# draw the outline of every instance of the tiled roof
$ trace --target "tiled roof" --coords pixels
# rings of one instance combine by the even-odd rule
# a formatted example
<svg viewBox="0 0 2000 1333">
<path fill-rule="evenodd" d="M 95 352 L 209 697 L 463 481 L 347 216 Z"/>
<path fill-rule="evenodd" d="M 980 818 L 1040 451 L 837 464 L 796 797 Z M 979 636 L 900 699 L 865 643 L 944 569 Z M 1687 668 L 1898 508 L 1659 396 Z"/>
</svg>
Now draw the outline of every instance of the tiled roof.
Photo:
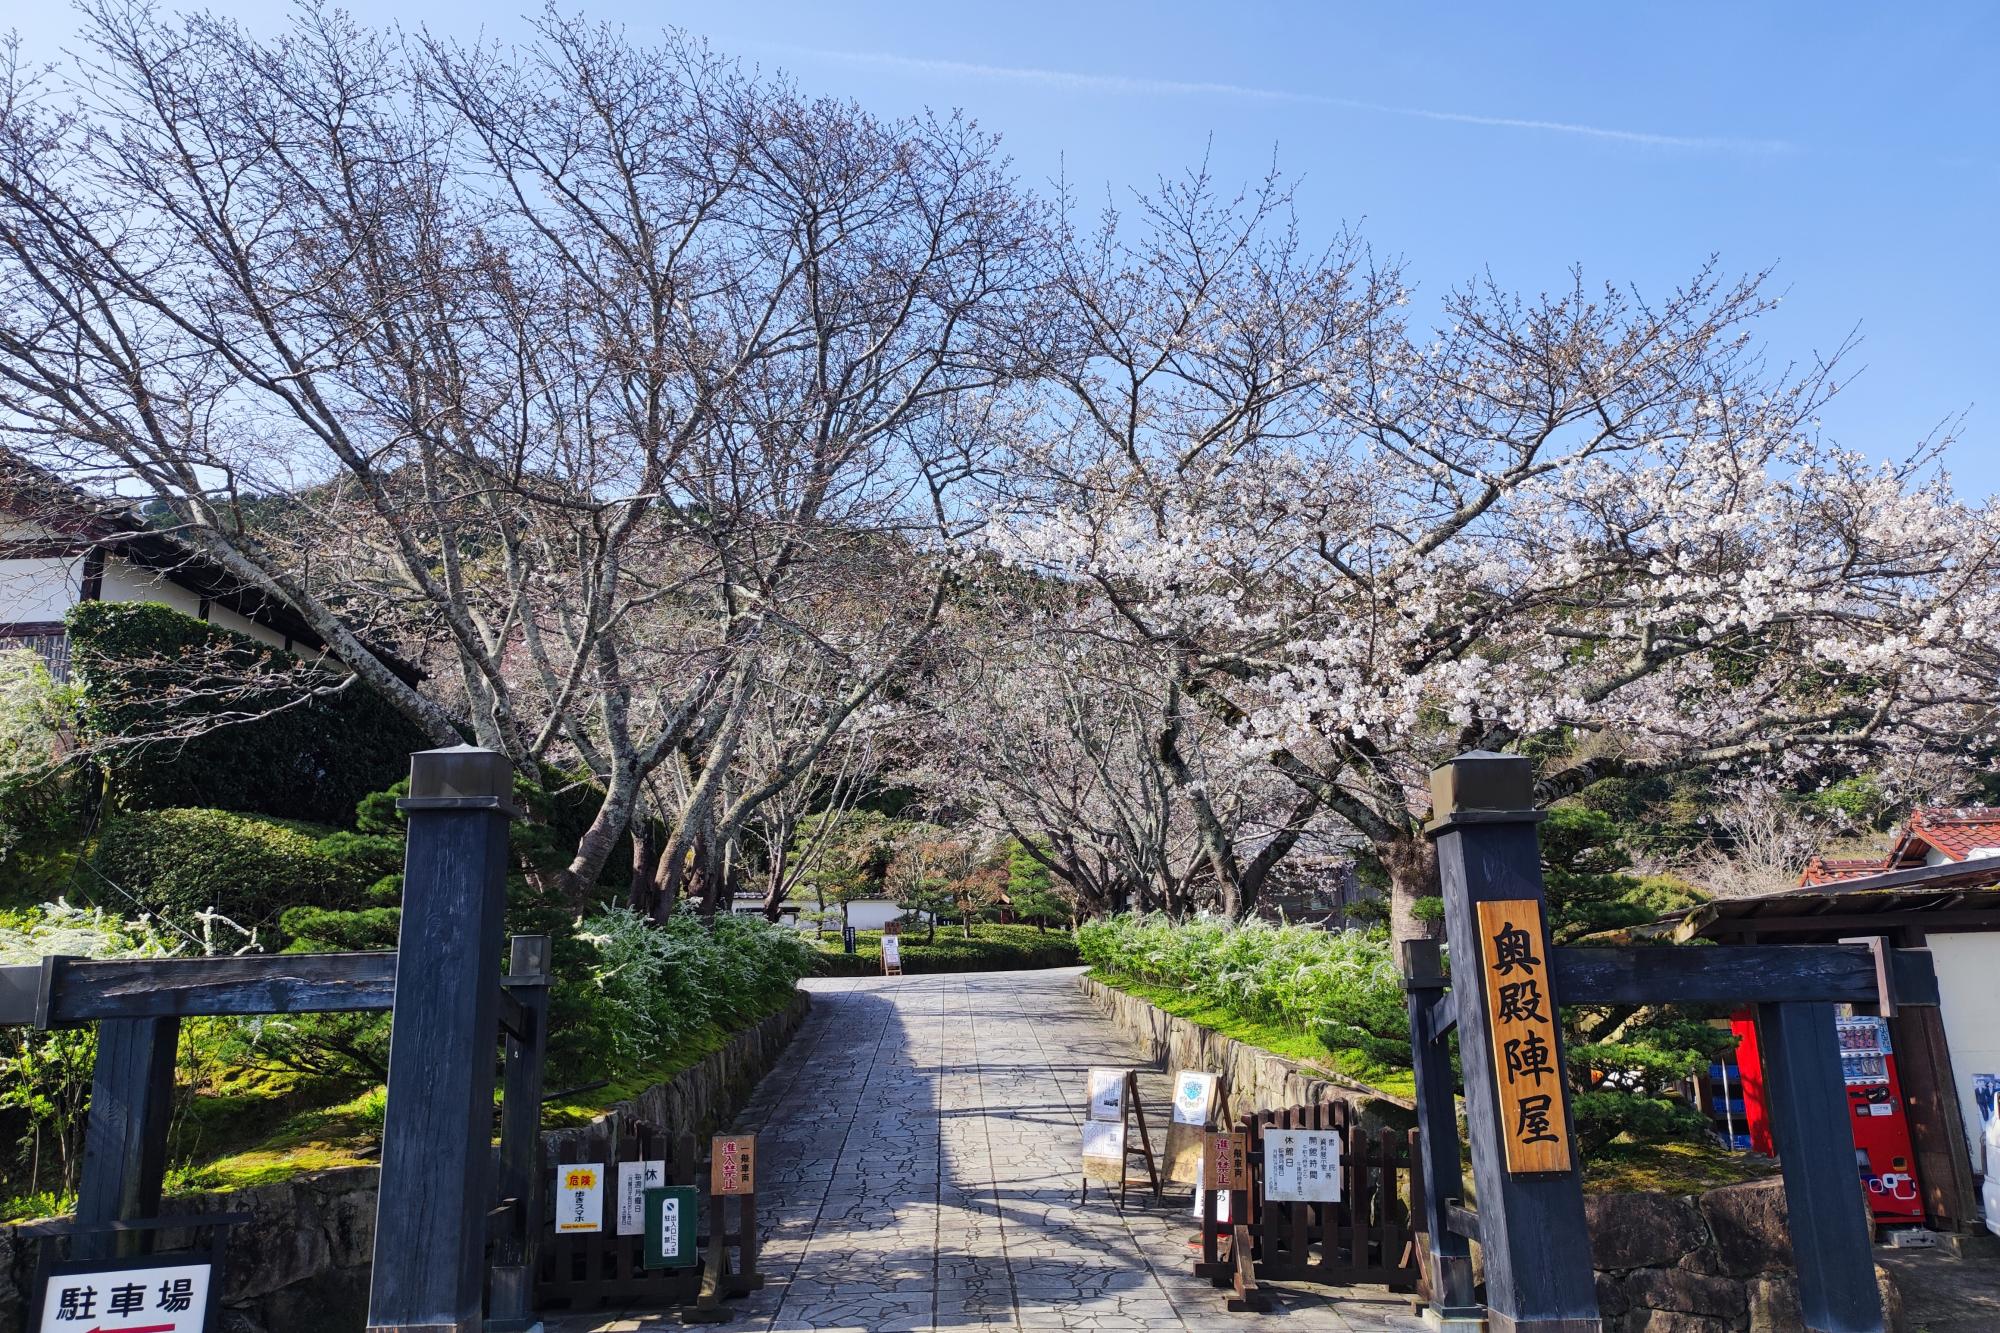
<svg viewBox="0 0 2000 1333">
<path fill-rule="evenodd" d="M 1882 857 L 1846 858 L 1831 858 L 1815 856 L 1804 867 L 1799 882 L 1800 887 L 1809 887 L 1878 873 L 1886 867 Z"/>
<path fill-rule="evenodd" d="M 1913 811 L 1908 827 L 1909 837 L 1921 841 L 1954 861 L 1963 861 L 1974 848 L 2000 846 L 2000 807 L 1921 807 Z"/>
</svg>

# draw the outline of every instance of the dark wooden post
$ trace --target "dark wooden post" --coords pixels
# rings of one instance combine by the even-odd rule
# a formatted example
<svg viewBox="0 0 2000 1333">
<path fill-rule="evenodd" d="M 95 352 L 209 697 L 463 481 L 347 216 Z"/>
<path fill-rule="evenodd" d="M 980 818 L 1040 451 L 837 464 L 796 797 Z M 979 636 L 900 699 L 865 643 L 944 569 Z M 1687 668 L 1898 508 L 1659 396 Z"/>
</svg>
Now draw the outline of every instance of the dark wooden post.
<svg viewBox="0 0 2000 1333">
<path fill-rule="evenodd" d="M 1499 1333 L 1601 1333 L 1590 1248 L 1573 1140 L 1559 1023 L 1555 1024 L 1544 1055 L 1555 1071 L 1553 1080 L 1536 1080 L 1537 1095 L 1550 1096 L 1551 1122 L 1558 1125 L 1560 1154 L 1536 1154 L 1561 1157 L 1561 1169 L 1530 1171 L 1509 1167 L 1510 1136 L 1514 1129 L 1495 1064 L 1493 1000 L 1488 991 L 1487 949 L 1478 906 L 1489 901 L 1522 904 L 1514 916 L 1534 927 L 1525 941 L 1538 967 L 1515 978 L 1536 980 L 1550 1017 L 1560 999 L 1550 990 L 1549 942 L 1543 921 L 1544 903 L 1530 761 L 1521 757 L 1474 751 L 1457 757 L 1432 774 L 1434 818 L 1428 831 L 1436 843 L 1447 930 L 1478 1207 L 1478 1230 L 1485 1257 L 1489 1324 Z"/>
<path fill-rule="evenodd" d="M 1832 1004 L 1823 1002 L 1778 1002 L 1757 1005 L 1758 1034 L 1773 1140 L 1782 1167 L 1791 1240 L 1805 1327 L 1813 1333 L 1879 1333 L 1885 1326 L 1875 1275 L 1865 1198 L 1858 1186 L 1848 1108 Z"/>
<path fill-rule="evenodd" d="M 157 1217 L 166 1163 L 166 1144 L 180 1021 L 178 1017 L 106 1019 L 97 1024 L 98 1043 L 76 1212 L 80 1226 Z M 80 1259 L 108 1259 L 120 1250 L 116 1233 L 83 1231 L 72 1242 L 72 1255 Z M 124 1238 L 127 1249 L 150 1248 L 151 1234 L 139 1233 Z"/>
<path fill-rule="evenodd" d="M 490 1191 L 492 1115 L 512 767 L 502 754 L 462 745 L 413 755 L 409 798 L 399 802 L 409 822 L 377 1224 L 368 1321 L 369 1333 L 478 1333 L 481 1324 L 486 1216 Z"/>
<path fill-rule="evenodd" d="M 1421 1179 L 1422 1211 L 1417 1223 L 1425 1229 L 1432 1285 L 1431 1302 L 1440 1327 L 1477 1329 L 1484 1318 L 1484 1309 L 1475 1301 L 1470 1242 L 1448 1226 L 1447 1206 L 1464 1195 L 1453 1073 L 1447 1039 L 1449 1028 L 1440 1026 L 1439 1015 L 1448 1008 L 1440 947 L 1435 940 L 1403 941 L 1401 951 L 1413 1052 L 1419 1137 L 1411 1168 Z"/>
<path fill-rule="evenodd" d="M 503 1085 L 498 1198 L 513 1201 L 513 1210 L 495 1244 L 494 1265 L 490 1280 L 487 1333 L 503 1333 L 534 1328 L 533 1288 L 538 1264 L 548 1177 L 538 1161 L 551 946 L 548 936 L 516 936 L 512 938 L 506 986 L 512 1022 L 504 1024 Z"/>
</svg>

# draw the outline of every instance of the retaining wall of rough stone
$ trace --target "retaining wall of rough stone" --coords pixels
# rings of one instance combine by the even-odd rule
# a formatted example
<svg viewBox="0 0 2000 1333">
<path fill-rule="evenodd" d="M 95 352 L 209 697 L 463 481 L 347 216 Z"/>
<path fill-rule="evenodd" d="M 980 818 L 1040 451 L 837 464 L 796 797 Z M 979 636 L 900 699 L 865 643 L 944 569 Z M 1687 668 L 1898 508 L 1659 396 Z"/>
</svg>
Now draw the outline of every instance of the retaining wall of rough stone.
<svg viewBox="0 0 2000 1333">
<path fill-rule="evenodd" d="M 1150 1058 L 1166 1069 L 1199 1069 L 1227 1074 L 1232 1111 L 1239 1115 L 1249 1111 L 1275 1110 L 1336 1100 L 1353 1105 L 1365 1128 L 1409 1129 L 1416 1124 L 1411 1102 L 1239 1041 L 1158 1008 L 1142 998 L 1107 985 L 1086 975 L 1079 979 L 1083 991 L 1106 1018 L 1140 1044 Z"/>
<path fill-rule="evenodd" d="M 173 1198 L 166 1207 L 175 1214 L 250 1211 L 254 1221 L 231 1229 L 227 1245 L 221 1333 L 353 1333 L 364 1326 L 380 1169 L 359 1167 L 303 1175 L 284 1182 L 240 1191 Z M 726 1046 L 628 1102 L 617 1103 L 608 1114 L 633 1116 L 675 1133 L 683 1125 L 700 1137 L 725 1126 L 794 1034 L 808 1010 L 809 998 L 800 991 L 791 1005 L 736 1035 Z M 28 1324 L 36 1246 L 19 1236 L 15 1226 L 0 1226 L 0 1333 L 21 1333 Z M 554 1130 L 543 1134 L 552 1158 L 560 1155 L 562 1141 L 583 1130 Z M 187 1237 L 163 1233 L 163 1249 L 190 1243 Z"/>
<path fill-rule="evenodd" d="M 1642 1192 L 1585 1196 L 1601 1313 L 1608 1333 L 1791 1333 L 1802 1328 L 1782 1180 L 1775 1178 L 1719 1188 L 1694 1197 Z M 1900 1301 L 1890 1274 L 1878 1264 L 1875 1270 L 1892 1331 L 1903 1327 Z M 1857 1192 L 1856 1208 L 1865 1206 Z"/>
</svg>

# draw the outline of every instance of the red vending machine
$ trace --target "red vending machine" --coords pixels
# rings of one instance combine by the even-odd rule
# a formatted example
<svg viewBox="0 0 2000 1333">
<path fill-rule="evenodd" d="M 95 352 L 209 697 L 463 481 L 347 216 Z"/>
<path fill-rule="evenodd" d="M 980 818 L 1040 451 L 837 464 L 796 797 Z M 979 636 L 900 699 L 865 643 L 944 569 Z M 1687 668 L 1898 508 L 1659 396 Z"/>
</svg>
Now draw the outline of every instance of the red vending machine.
<svg viewBox="0 0 2000 1333">
<path fill-rule="evenodd" d="M 1855 1148 L 1857 1170 L 1874 1218 L 1878 1223 L 1895 1225 L 1922 1224 L 1925 1216 L 1914 1165 L 1914 1152 L 1886 1022 L 1876 1016 L 1836 1020 L 1846 1088 L 1847 1118 Z M 1765 1090 L 1753 1016 L 1747 1009 L 1732 1016 L 1732 1028 L 1739 1041 L 1737 1054 L 1752 1145 L 1758 1153 L 1773 1154 Z"/>
</svg>

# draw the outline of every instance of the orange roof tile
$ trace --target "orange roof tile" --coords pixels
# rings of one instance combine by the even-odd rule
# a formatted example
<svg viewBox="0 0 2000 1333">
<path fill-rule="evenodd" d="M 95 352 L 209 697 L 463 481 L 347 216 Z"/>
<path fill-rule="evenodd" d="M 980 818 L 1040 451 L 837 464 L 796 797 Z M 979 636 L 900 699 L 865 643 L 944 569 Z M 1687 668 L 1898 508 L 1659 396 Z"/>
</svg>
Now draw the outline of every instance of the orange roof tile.
<svg viewBox="0 0 2000 1333">
<path fill-rule="evenodd" d="M 1973 849 L 2000 847 L 2000 807 L 1977 806 L 1973 807 L 1921 807 L 1913 811 L 1908 826 L 1908 835 L 1923 842 L 1954 861 L 1964 861 Z"/>
<path fill-rule="evenodd" d="M 1815 856 L 1804 867 L 1799 880 L 1799 887 L 1810 887 L 1879 873 L 1888 867 L 1882 857 L 1844 858 L 1831 858 Z"/>
</svg>

